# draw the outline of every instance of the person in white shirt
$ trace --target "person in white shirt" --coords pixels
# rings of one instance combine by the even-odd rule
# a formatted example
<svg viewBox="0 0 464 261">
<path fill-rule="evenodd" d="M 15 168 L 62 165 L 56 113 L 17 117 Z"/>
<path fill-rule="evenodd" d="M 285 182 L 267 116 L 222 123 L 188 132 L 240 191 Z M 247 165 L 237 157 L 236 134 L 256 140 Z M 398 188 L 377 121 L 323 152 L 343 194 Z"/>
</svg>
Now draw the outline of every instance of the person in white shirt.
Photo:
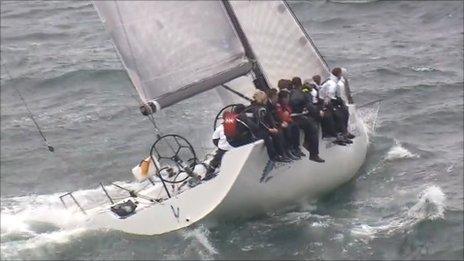
<svg viewBox="0 0 464 261">
<path fill-rule="evenodd" d="M 210 166 L 212 171 L 213 171 L 220 165 L 223 155 L 229 150 L 233 148 L 229 143 L 226 136 L 224 132 L 224 128 L 223 124 L 220 124 L 213 133 L 212 138 L 213 143 L 217 148 L 214 155 L 212 160 L 209 162 L 209 166 Z"/>
<path fill-rule="evenodd" d="M 339 81 L 337 82 L 339 86 L 340 90 L 340 94 L 341 98 L 349 104 L 353 104 L 353 99 L 351 95 L 351 91 L 349 87 L 349 83 L 347 77 L 347 71 L 345 68 L 341 68 L 341 75 Z"/>
<path fill-rule="evenodd" d="M 227 151 L 233 148 L 229 143 L 228 144 L 227 138 L 224 132 L 224 127 L 221 123 L 221 125 L 217 127 L 212 136 L 213 143 L 220 149 L 226 151 Z"/>
<path fill-rule="evenodd" d="M 342 78 L 342 69 L 337 67 L 332 70 L 332 73 L 327 81 L 321 86 L 320 95 L 324 102 L 324 106 L 326 106 L 333 114 L 334 119 L 336 124 L 337 131 L 342 133 L 345 138 L 345 143 L 353 143 L 349 140 L 355 137 L 347 131 L 349 115 L 348 109 L 344 101 L 341 96 L 341 92 L 345 92 L 345 83 L 347 83 L 346 79 Z"/>
<path fill-rule="evenodd" d="M 342 140 L 344 140 L 342 136 L 341 131 L 337 132 L 336 125 L 332 111 L 327 109 L 322 98 L 319 94 L 321 93 L 321 79 L 320 75 L 314 75 L 311 80 L 306 80 L 304 85 L 308 87 L 307 88 L 306 93 L 309 93 L 310 102 L 314 103 L 313 104 L 321 113 L 320 121 L 322 129 L 322 138 L 330 137 L 334 137 L 337 139 L 332 142 L 338 145 L 346 146 L 346 143 Z"/>
</svg>

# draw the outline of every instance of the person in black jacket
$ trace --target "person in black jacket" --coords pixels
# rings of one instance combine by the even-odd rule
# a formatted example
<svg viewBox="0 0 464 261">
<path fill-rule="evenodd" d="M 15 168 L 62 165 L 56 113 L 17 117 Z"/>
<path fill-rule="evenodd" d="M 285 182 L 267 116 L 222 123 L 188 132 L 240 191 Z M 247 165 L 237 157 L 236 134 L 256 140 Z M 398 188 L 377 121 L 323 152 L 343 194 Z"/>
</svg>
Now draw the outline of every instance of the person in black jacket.
<svg viewBox="0 0 464 261">
<path fill-rule="evenodd" d="M 253 131 L 257 139 L 263 139 L 267 149 L 269 157 L 272 161 L 285 162 L 289 162 L 292 160 L 286 156 L 283 142 L 283 138 L 281 133 L 276 126 L 272 116 L 266 108 L 268 101 L 267 95 L 262 91 L 256 91 L 253 97 L 253 102 L 247 110 L 251 115 L 247 118 L 251 118 L 255 124 L 255 128 Z"/>
<path fill-rule="evenodd" d="M 267 117 L 269 118 L 268 121 L 273 127 L 279 130 L 278 138 L 277 136 L 273 141 L 279 143 L 274 145 L 278 147 L 283 147 L 283 155 L 293 160 L 297 160 L 301 158 L 298 153 L 293 152 L 292 140 L 289 136 L 286 130 L 289 127 L 287 123 L 282 121 L 279 116 L 277 111 L 278 93 L 277 89 L 271 88 L 266 91 L 267 98 L 268 96 L 268 101 L 266 107 L 268 113 Z"/>
<path fill-rule="evenodd" d="M 295 121 L 298 125 L 303 131 L 305 135 L 304 142 L 303 146 L 309 150 L 310 154 L 309 159 L 313 161 L 321 163 L 325 161 L 319 157 L 319 147 L 318 126 L 317 121 L 321 116 L 319 110 L 314 106 L 307 102 L 307 97 L 302 90 L 302 83 L 300 77 L 294 77 L 292 80 L 293 89 L 290 92 L 290 103 L 293 113 L 293 117 Z"/>
</svg>

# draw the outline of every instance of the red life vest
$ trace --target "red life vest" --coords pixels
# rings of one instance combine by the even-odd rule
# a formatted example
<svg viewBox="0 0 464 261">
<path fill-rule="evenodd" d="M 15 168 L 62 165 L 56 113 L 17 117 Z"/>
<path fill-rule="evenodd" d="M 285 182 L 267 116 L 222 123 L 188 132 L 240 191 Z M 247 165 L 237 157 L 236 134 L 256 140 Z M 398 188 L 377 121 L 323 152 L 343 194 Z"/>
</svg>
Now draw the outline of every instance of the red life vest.
<svg viewBox="0 0 464 261">
<path fill-rule="evenodd" d="M 238 132 L 237 128 L 238 120 L 238 114 L 232 112 L 226 111 L 223 115 L 223 121 L 224 133 L 227 138 L 234 138 L 237 136 Z"/>
<path fill-rule="evenodd" d="M 291 108 L 287 105 L 282 105 L 278 103 L 276 106 L 278 116 L 281 121 L 288 123 L 292 123 L 293 119 L 292 120 L 291 113 L 292 113 Z"/>
</svg>

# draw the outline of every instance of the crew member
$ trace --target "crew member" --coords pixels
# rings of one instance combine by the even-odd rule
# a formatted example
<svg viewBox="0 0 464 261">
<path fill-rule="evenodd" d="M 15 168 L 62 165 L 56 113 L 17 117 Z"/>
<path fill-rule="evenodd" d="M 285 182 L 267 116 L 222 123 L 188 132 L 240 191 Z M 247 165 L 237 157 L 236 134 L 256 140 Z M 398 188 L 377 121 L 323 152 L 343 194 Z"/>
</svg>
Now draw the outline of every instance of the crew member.
<svg viewBox="0 0 464 261">
<path fill-rule="evenodd" d="M 250 129 L 250 122 L 244 116 L 245 106 L 242 104 L 238 104 L 233 108 L 232 112 L 227 112 L 227 111 L 223 113 L 223 122 L 217 127 L 212 136 L 212 142 L 217 148 L 213 157 L 209 164 L 208 174 L 212 174 L 216 168 L 220 165 L 223 155 L 229 150 L 235 147 L 238 147 L 249 143 L 253 141 L 253 134 Z"/>
<path fill-rule="evenodd" d="M 268 98 L 265 92 L 261 91 L 256 91 L 253 96 L 253 100 L 251 105 L 249 109 L 252 113 L 251 117 L 258 126 L 257 130 L 253 130 L 255 134 L 258 139 L 263 139 L 270 159 L 273 161 L 282 162 L 289 162 L 292 160 L 284 155 L 284 147 L 282 143 L 282 136 L 281 134 L 272 121 L 270 121 L 271 117 L 268 116 L 268 112 L 266 106 L 268 102 Z"/>
<path fill-rule="evenodd" d="M 292 138 L 286 135 L 286 129 L 289 127 L 287 122 L 281 120 L 278 114 L 277 107 L 278 97 L 278 93 L 277 89 L 271 88 L 266 91 L 268 98 L 268 102 L 266 106 L 268 113 L 267 117 L 269 117 L 268 121 L 274 127 L 278 129 L 280 134 L 278 138 L 281 140 L 274 139 L 274 142 L 279 142 L 284 147 L 283 155 L 293 160 L 297 160 L 301 157 L 296 153 L 294 152 L 291 145 L 293 141 Z M 280 146 L 278 143 L 274 146 Z M 284 91 L 283 91 L 283 93 L 289 93 Z"/>
<path fill-rule="evenodd" d="M 319 157 L 319 145 L 318 130 L 317 123 L 315 119 L 317 112 L 315 112 L 313 107 L 308 107 L 308 103 L 305 94 L 302 90 L 302 85 L 300 77 L 293 77 L 292 82 L 293 88 L 290 93 L 290 104 L 293 111 L 293 118 L 298 125 L 303 131 L 305 135 L 304 142 L 303 146 L 309 150 L 310 154 L 309 159 L 313 161 L 321 163 L 325 161 Z"/>
<path fill-rule="evenodd" d="M 307 156 L 300 150 L 300 131 L 297 124 L 293 120 L 291 116 L 292 112 L 289 103 L 290 96 L 289 92 L 282 91 L 278 93 L 278 101 L 276 105 L 277 114 L 280 120 L 284 135 L 286 138 L 290 146 L 289 150 L 290 150 L 292 154 L 298 157 L 302 157 Z"/>
<path fill-rule="evenodd" d="M 333 69 L 329 79 L 321 86 L 320 95 L 324 101 L 324 105 L 331 108 L 337 131 L 342 133 L 344 137 L 344 141 L 347 143 L 353 143 L 347 139 L 353 139 L 355 136 L 348 132 L 348 128 L 349 112 L 347 107 L 340 95 L 341 90 L 339 83 L 342 71 L 338 67 Z"/>
</svg>

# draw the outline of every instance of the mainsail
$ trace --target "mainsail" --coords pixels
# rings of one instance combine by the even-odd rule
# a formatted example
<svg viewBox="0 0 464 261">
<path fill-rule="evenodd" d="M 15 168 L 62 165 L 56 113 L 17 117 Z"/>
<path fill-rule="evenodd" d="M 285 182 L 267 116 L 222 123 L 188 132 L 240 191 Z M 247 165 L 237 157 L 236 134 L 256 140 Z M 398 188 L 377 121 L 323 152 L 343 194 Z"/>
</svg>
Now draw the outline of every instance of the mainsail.
<svg viewBox="0 0 464 261">
<path fill-rule="evenodd" d="M 170 105 L 248 73 L 251 69 L 251 63 L 246 59 L 243 47 L 231 23 L 222 3 L 218 1 L 95 1 L 94 4 L 99 14 L 111 36 L 122 61 L 143 103 L 153 100 L 162 108 Z"/>
<path fill-rule="evenodd" d="M 309 78 L 315 74 L 319 74 L 325 79 L 329 74 L 328 67 L 302 26 L 284 1 L 224 1 L 94 1 L 99 14 L 111 36 L 122 61 L 143 103 L 153 102 L 163 108 L 247 74 L 254 68 L 255 74 L 257 66 L 265 77 L 269 86 L 276 87 L 279 79 L 299 76 L 304 79 Z M 248 95 L 255 91 L 252 82 L 246 86 L 232 86 Z M 235 21 L 231 21 L 231 16 L 236 17 Z M 250 58 L 250 49 L 254 56 Z M 257 62 L 253 68 L 252 62 Z"/>
</svg>

